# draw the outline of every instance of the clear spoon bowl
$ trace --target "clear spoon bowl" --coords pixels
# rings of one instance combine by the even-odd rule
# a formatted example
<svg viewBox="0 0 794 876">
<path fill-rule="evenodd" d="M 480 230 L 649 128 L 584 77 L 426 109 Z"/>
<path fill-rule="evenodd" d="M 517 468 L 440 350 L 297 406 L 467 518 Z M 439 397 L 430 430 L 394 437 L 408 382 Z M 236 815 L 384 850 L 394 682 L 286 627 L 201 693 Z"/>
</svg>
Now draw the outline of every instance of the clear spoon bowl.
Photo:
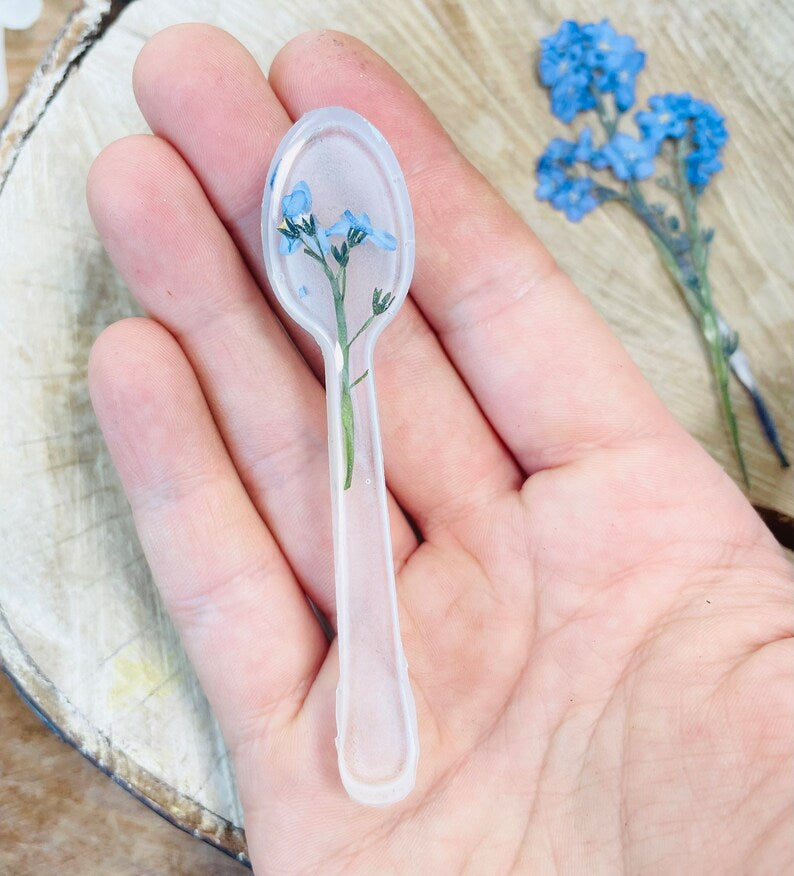
<svg viewBox="0 0 794 876">
<path fill-rule="evenodd" d="M 328 107 L 305 114 L 284 137 L 271 163 L 262 205 L 262 243 L 267 272 L 273 292 L 289 316 L 314 336 L 322 351 L 325 366 L 340 675 L 336 698 L 337 746 L 341 780 L 351 798 L 366 805 L 386 805 L 404 798 L 415 784 L 419 748 L 415 706 L 400 635 L 373 365 L 374 344 L 405 298 L 412 276 L 414 257 L 413 218 L 404 179 L 393 152 L 381 134 L 361 116 L 344 108 Z"/>
</svg>

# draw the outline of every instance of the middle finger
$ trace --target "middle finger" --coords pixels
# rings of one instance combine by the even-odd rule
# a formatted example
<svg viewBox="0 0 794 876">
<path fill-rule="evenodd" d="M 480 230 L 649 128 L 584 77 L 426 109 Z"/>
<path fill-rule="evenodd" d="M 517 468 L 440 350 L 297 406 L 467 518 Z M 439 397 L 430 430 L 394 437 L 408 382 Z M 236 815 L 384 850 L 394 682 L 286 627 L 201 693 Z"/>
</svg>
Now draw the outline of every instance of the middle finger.
<svg viewBox="0 0 794 876">
<path fill-rule="evenodd" d="M 238 245 L 261 288 L 267 290 L 260 241 L 260 206 L 263 182 L 273 151 L 291 123 L 255 61 L 239 42 L 219 29 L 202 25 L 180 25 L 162 31 L 148 42 L 135 64 L 134 81 L 137 100 L 152 129 L 175 146 L 194 171 L 217 212 Z M 398 316 L 378 344 L 375 361 L 381 406 L 385 467 L 390 489 L 428 537 L 438 528 L 450 528 L 502 492 L 519 486 L 522 479 L 519 469 L 494 432 L 444 352 L 438 340 L 409 296 Z M 313 339 L 285 318 L 285 326 L 318 375 L 322 371 L 319 353 Z"/>
</svg>

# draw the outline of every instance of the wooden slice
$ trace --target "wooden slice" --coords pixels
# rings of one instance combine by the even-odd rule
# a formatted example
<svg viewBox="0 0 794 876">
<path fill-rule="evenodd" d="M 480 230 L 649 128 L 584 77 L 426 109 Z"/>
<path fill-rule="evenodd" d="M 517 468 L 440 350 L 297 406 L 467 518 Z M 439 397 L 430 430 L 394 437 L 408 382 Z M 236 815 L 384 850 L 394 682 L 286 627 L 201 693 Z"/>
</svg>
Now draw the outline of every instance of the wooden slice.
<svg viewBox="0 0 794 876">
<path fill-rule="evenodd" d="M 92 0 L 75 14 L 6 125 L 0 145 L 0 418 L 3 424 L 0 608 L 0 652 L 5 670 L 42 716 L 102 769 L 180 826 L 245 860 L 242 814 L 227 750 L 214 717 L 163 609 L 134 532 L 129 510 L 91 411 L 85 380 L 88 349 L 104 325 L 138 311 L 97 239 L 85 205 L 84 182 L 90 163 L 102 147 L 118 137 L 146 130 L 129 86 L 133 61 L 147 36 L 176 21 L 207 20 L 226 28 L 245 43 L 265 69 L 284 41 L 309 27 L 334 27 L 355 33 L 385 55 L 429 103 L 459 146 L 523 215 L 604 315 L 678 419 L 736 476 L 699 336 L 636 221 L 618 207 L 603 208 L 575 227 L 534 199 L 534 163 L 548 140 L 567 130 L 549 115 L 547 97 L 536 81 L 537 41 L 566 17 L 590 18 L 588 3 L 553 0 L 540 10 L 520 0 L 458 4 L 434 0 L 408 0 L 390 7 L 344 0 L 304 0 L 296 4 L 259 0 L 137 0 L 127 5 Z M 737 0 L 729 10 L 678 0 L 660 6 L 648 0 L 625 7 L 618 29 L 636 35 L 649 60 L 638 94 L 689 89 L 717 104 L 727 117 L 732 136 L 725 155 L 726 168 L 703 199 L 703 211 L 715 228 L 712 280 L 722 311 L 736 328 L 781 426 L 784 445 L 794 453 L 794 339 L 792 165 L 780 159 L 791 149 L 792 77 L 781 77 L 794 33 L 791 14 L 780 0 Z M 780 471 L 757 430 L 749 401 L 734 391 L 753 484 L 750 498 L 773 511 L 776 524 L 794 516 L 794 474 Z M 540 337 L 526 337 L 528 347 L 546 342 Z"/>
</svg>

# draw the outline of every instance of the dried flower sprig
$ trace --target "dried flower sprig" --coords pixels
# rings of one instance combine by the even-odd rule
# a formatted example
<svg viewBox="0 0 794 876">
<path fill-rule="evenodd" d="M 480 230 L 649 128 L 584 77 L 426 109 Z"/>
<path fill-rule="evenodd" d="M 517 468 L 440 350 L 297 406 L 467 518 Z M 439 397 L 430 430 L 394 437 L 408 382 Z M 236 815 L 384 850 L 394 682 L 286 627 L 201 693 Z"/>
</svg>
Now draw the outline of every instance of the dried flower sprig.
<svg viewBox="0 0 794 876">
<path fill-rule="evenodd" d="M 606 19 L 596 24 L 564 21 L 556 33 L 541 40 L 540 80 L 549 89 L 552 114 L 569 124 L 580 114 L 593 111 L 603 133 L 599 144 L 589 125 L 581 129 L 575 142 L 554 137 L 537 162 L 538 196 L 576 222 L 605 202 L 624 204 L 639 218 L 699 326 L 709 353 L 725 421 L 746 485 L 749 481 L 729 386 L 731 372 L 750 395 L 764 433 L 783 468 L 789 465 L 771 414 L 759 390 L 736 333 L 716 309 L 708 273 L 708 261 L 714 230 L 700 226 L 699 199 L 715 173 L 722 169 L 721 152 L 729 137 L 722 117 L 713 105 L 684 93 L 651 96 L 648 108 L 634 114 L 638 137 L 617 130 L 625 113 L 635 104 L 635 80 L 645 63 L 645 54 L 637 49 L 633 37 L 618 34 Z M 657 164 L 665 162 L 670 171 L 655 177 L 654 184 L 668 195 L 665 203 L 649 196 L 647 180 L 658 173 Z"/>
<path fill-rule="evenodd" d="M 348 329 L 345 302 L 348 264 L 353 250 L 368 240 L 381 249 L 392 251 L 396 249 L 396 238 L 390 232 L 373 227 L 366 212 L 357 217 L 349 210 L 345 210 L 337 222 L 326 228 L 322 227 L 312 211 L 312 199 L 309 187 L 305 181 L 300 181 L 282 200 L 282 222 L 276 227 L 282 235 L 279 248 L 282 255 L 289 255 L 301 249 L 306 256 L 317 262 L 328 280 L 335 309 L 338 343 L 342 353 L 340 413 L 343 431 L 346 467 L 344 489 L 351 487 L 354 461 L 354 422 L 351 390 L 368 377 L 368 370 L 351 381 L 349 371 L 350 347 L 377 317 L 385 313 L 394 300 L 390 293 L 383 295 L 383 290 L 375 287 L 372 298 L 372 313 L 351 337 Z M 344 238 L 339 246 L 329 242 L 334 235 Z M 302 298 L 309 294 L 303 285 L 298 292 Z"/>
</svg>

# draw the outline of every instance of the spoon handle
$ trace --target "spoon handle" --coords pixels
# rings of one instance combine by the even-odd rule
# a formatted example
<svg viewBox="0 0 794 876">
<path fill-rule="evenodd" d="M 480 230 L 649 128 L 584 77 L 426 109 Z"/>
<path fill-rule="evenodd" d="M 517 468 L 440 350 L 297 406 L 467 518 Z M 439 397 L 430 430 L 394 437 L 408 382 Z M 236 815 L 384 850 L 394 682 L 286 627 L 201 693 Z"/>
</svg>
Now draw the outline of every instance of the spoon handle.
<svg viewBox="0 0 794 876">
<path fill-rule="evenodd" d="M 344 391 L 338 362 L 326 356 L 326 381 L 336 587 L 337 625 L 340 672 L 336 698 L 337 744 L 340 775 L 350 798 L 367 805 L 385 805 L 403 799 L 414 786 L 418 756 L 416 714 L 399 627 L 393 562 L 371 349 L 368 344 L 366 377 L 350 389 L 353 421 L 353 469 L 349 487 L 345 488 L 347 455 L 340 403 Z"/>
</svg>

